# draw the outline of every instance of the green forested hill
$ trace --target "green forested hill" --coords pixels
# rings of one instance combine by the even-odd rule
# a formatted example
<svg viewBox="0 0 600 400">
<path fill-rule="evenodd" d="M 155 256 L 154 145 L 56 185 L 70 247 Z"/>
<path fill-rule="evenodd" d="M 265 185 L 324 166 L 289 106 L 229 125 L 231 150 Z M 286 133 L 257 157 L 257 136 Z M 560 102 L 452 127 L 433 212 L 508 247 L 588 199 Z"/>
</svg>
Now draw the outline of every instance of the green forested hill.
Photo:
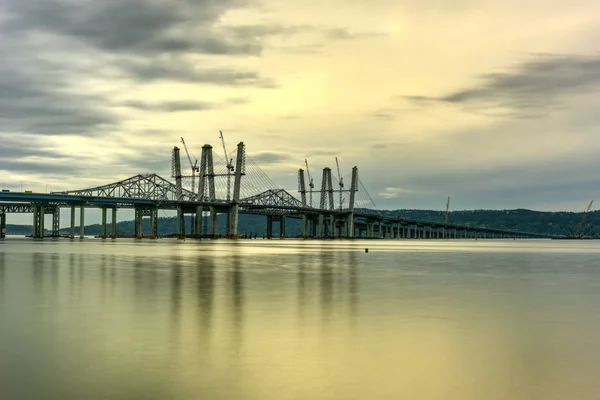
<svg viewBox="0 0 600 400">
<path fill-rule="evenodd" d="M 449 222 L 457 224 L 551 234 L 568 234 L 577 227 L 582 217 L 583 213 L 561 212 L 543 212 L 521 209 L 515 210 L 480 210 L 454 211 L 449 213 Z M 385 215 L 396 216 L 425 221 L 444 222 L 444 212 L 431 210 L 389 210 L 381 212 Z M 266 234 L 266 217 L 253 215 L 240 215 L 239 234 L 256 234 L 261 237 Z M 600 211 L 595 211 L 590 213 L 584 226 L 584 234 L 591 236 L 600 236 Z M 158 218 L 159 235 L 165 235 L 177 232 L 177 222 L 175 217 L 170 218 Z M 288 236 L 297 236 L 303 234 L 300 220 L 286 219 L 286 232 Z M 8 224 L 7 234 L 32 234 L 32 226 Z M 117 233 L 121 235 L 132 235 L 134 231 L 134 221 L 124 221 L 117 224 Z M 100 234 L 100 224 L 86 226 L 85 233 L 91 235 Z M 218 220 L 221 234 L 225 233 L 226 219 L 224 215 L 220 215 Z M 149 221 L 146 217 L 143 223 L 145 232 L 149 231 Z M 279 223 L 274 223 L 274 234 L 278 235 Z M 190 217 L 186 217 L 186 224 L 189 232 Z M 69 234 L 68 229 L 62 229 L 60 233 Z M 108 233 L 111 228 L 109 223 Z"/>
</svg>

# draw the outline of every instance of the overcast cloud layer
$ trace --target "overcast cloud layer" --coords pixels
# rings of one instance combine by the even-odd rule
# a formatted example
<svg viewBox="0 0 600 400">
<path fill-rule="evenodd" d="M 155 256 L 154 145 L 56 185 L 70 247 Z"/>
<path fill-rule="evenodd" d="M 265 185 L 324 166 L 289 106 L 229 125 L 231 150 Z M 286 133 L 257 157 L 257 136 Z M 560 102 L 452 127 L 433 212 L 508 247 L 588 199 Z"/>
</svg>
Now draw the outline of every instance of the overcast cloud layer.
<svg viewBox="0 0 600 400">
<path fill-rule="evenodd" d="M 202 145 L 210 142 L 221 157 L 218 131 L 223 129 L 229 148 L 244 140 L 248 153 L 276 184 L 294 192 L 297 172 L 307 158 L 319 187 L 322 167 L 334 167 L 338 156 L 345 176 L 357 164 L 362 181 L 379 208 L 444 208 L 446 197 L 451 195 L 453 208 L 524 208 L 579 211 L 600 194 L 600 60 L 597 45 L 600 4 L 592 0 L 520 1 L 387 1 L 335 0 L 325 3 L 314 0 L 277 2 L 273 0 L 5 0 L 0 3 L 0 181 L 9 189 L 61 190 L 95 186 L 151 171 L 169 178 L 171 150 L 184 136 L 193 153 L 199 157 Z"/>
</svg>

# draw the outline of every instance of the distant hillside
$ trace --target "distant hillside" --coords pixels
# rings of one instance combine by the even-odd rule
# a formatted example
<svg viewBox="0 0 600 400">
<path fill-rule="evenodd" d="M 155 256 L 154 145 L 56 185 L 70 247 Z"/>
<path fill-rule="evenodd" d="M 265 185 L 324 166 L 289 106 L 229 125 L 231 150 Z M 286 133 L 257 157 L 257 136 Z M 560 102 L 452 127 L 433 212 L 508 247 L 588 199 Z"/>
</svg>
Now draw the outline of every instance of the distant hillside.
<svg viewBox="0 0 600 400">
<path fill-rule="evenodd" d="M 506 229 L 549 234 L 567 234 L 574 230 L 581 221 L 583 213 L 563 212 L 543 212 L 520 209 L 515 210 L 484 210 L 454 211 L 449 213 L 449 222 L 457 224 L 502 229 Z M 397 216 L 418 220 L 443 222 L 445 213 L 441 211 L 429 210 L 389 210 L 381 211 L 384 215 Z M 256 234 L 260 236 L 266 235 L 266 217 L 254 215 L 240 215 L 239 224 L 239 234 Z M 586 235 L 600 237 L 600 211 L 594 211 L 589 214 L 583 230 Z M 158 218 L 159 235 L 166 235 L 177 232 L 177 221 L 175 217 Z M 298 236 L 302 234 L 302 225 L 300 220 L 286 219 L 286 235 L 291 236 Z M 117 224 L 117 235 L 134 235 L 134 221 L 122 221 Z M 29 225 L 9 225 L 7 227 L 7 234 L 23 235 L 32 233 L 33 228 Z M 85 233 L 89 235 L 99 235 L 101 228 L 99 224 L 86 226 Z M 226 234 L 226 219 L 225 215 L 219 215 L 218 222 L 220 234 Z M 149 232 L 149 219 L 145 218 L 143 222 L 145 232 Z M 279 230 L 279 223 L 274 223 L 273 234 L 278 236 Z M 189 216 L 185 220 L 188 233 L 191 220 Z M 70 233 L 69 228 L 63 228 L 60 233 L 65 234 Z M 108 224 L 108 234 L 111 230 L 111 224 Z M 78 227 L 75 230 L 78 235 Z"/>
<path fill-rule="evenodd" d="M 544 212 L 521 209 L 514 210 L 477 210 L 455 211 L 449 213 L 449 223 L 500 229 L 505 229 L 548 234 L 567 234 L 574 230 L 581 221 L 583 213 L 563 212 Z M 394 210 L 383 212 L 388 215 L 399 216 L 419 220 L 444 222 L 445 211 L 421 210 Z M 600 236 L 600 211 L 589 212 L 583 231 L 587 236 Z"/>
</svg>

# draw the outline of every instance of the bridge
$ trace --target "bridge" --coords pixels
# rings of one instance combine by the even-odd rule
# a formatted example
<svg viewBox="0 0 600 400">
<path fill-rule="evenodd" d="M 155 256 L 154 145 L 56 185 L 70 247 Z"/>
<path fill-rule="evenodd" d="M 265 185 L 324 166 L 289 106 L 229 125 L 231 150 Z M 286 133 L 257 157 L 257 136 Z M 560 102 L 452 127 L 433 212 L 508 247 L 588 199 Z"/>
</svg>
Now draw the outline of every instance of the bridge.
<svg viewBox="0 0 600 400">
<path fill-rule="evenodd" d="M 302 220 L 303 238 L 386 238 L 390 239 L 527 238 L 552 238 L 549 235 L 417 220 L 388 216 L 367 206 L 376 208 L 359 178 L 357 166 L 352 168 L 349 188 L 345 189 L 338 167 L 337 188 L 334 188 L 331 168 L 323 168 L 321 190 L 315 190 L 310 174 L 308 188 L 304 169 L 298 169 L 298 198 L 283 189 L 277 187 L 246 153 L 245 144 L 240 142 L 235 153 L 235 165 L 233 160 L 215 163 L 212 145 L 203 145 L 200 165 L 190 165 L 191 171 L 182 171 L 179 147 L 174 147 L 172 154 L 172 174 L 173 182 L 156 174 L 140 174 L 120 181 L 97 187 L 49 193 L 0 192 L 0 238 L 6 234 L 6 215 L 10 213 L 33 213 L 33 238 L 45 238 L 45 215 L 52 215 L 51 237 L 60 237 L 60 213 L 62 209 L 70 209 L 70 237 L 75 238 L 76 215 L 79 211 L 79 224 L 78 235 L 83 239 L 85 232 L 85 210 L 91 208 L 101 209 L 101 238 L 117 238 L 117 210 L 127 208 L 135 210 L 135 238 L 158 237 L 158 210 L 171 210 L 176 212 L 178 230 L 172 233 L 178 238 L 193 237 L 238 237 L 239 214 L 266 215 L 267 236 L 272 237 L 274 224 L 279 223 L 279 237 L 286 237 L 286 219 Z M 227 216 L 226 231 L 222 236 L 217 222 L 218 214 Z M 144 233 L 142 221 L 146 217 L 150 219 L 150 231 Z M 109 211 L 111 216 L 111 232 L 106 231 Z M 185 215 L 191 216 L 191 225 L 186 230 Z M 315 194 L 319 202 L 313 205 Z"/>
</svg>

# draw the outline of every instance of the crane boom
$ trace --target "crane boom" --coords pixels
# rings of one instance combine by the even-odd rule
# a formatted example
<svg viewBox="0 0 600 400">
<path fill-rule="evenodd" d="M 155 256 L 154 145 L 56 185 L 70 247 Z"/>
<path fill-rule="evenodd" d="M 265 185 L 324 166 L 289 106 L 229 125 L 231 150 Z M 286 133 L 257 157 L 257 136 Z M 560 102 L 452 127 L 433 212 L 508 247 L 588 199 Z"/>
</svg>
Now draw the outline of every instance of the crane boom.
<svg viewBox="0 0 600 400">
<path fill-rule="evenodd" d="M 343 192 L 343 188 L 344 186 L 343 179 L 340 172 L 339 162 L 337 157 L 335 157 L 337 170 L 339 183 L 340 191 L 339 197 L 339 201 L 340 213 L 342 210 L 343 197 L 342 199 Z"/>
<path fill-rule="evenodd" d="M 446 226 L 448 223 L 449 211 L 450 201 L 450 197 L 448 197 L 446 206 L 445 221 Z"/>
<path fill-rule="evenodd" d="M 312 209 L 312 199 L 313 195 L 314 182 L 309 170 L 309 167 L 307 159 L 305 159 L 305 162 L 307 174 L 309 182 L 309 193 L 310 195 L 309 200 L 309 204 Z"/>
<path fill-rule="evenodd" d="M 581 221 L 578 226 L 574 235 L 574 237 L 578 237 L 580 233 L 582 227 L 591 209 L 593 203 L 593 199 L 589 204 L 587 208 L 585 210 Z"/>
<path fill-rule="evenodd" d="M 181 141 L 182 143 L 191 167 L 194 168 L 194 164 L 191 157 L 188 149 L 184 139 L 185 138 L 181 137 Z"/>
<path fill-rule="evenodd" d="M 227 167 L 229 170 L 232 166 L 232 163 L 229 157 L 226 147 L 222 131 L 218 131 L 220 132 L 220 138 L 222 145 L 224 153 L 226 164 L 227 162 Z"/>
<path fill-rule="evenodd" d="M 195 172 L 199 172 L 199 168 L 197 165 L 198 161 L 197 159 L 193 162 L 187 146 L 183 137 L 181 137 L 181 141 L 182 143 L 192 170 L 192 192 L 195 193 Z"/>
<path fill-rule="evenodd" d="M 227 201 L 230 201 L 231 185 L 231 177 L 233 170 L 234 172 L 233 160 L 228 154 L 223 135 L 222 131 L 218 131 L 220 132 L 220 138 L 222 145 L 224 153 L 226 163 L 227 173 Z"/>
</svg>

